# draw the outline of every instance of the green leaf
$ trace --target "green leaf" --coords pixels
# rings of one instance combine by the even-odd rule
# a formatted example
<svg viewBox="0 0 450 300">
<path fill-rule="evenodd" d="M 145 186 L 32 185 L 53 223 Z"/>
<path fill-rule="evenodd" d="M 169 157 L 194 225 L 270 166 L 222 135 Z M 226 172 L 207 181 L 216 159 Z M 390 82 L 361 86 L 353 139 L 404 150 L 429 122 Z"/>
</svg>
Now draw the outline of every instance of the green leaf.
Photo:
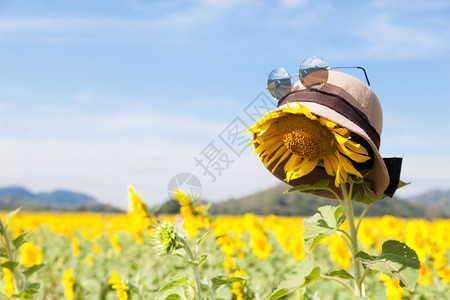
<svg viewBox="0 0 450 300">
<path fill-rule="evenodd" d="M 318 209 L 320 213 L 316 213 L 316 214 L 309 218 L 304 219 L 303 223 L 304 231 L 303 235 L 305 242 L 305 246 L 309 251 L 313 249 L 319 242 L 327 236 L 333 235 L 342 223 L 344 222 L 345 218 L 341 213 L 341 208 L 338 206 L 323 206 Z"/>
<path fill-rule="evenodd" d="M 182 299 L 180 295 L 178 294 L 172 294 L 168 295 L 165 299 L 166 300 L 180 300 Z"/>
<path fill-rule="evenodd" d="M 172 277 L 169 281 L 165 282 L 162 287 L 158 290 L 158 292 L 162 292 L 179 287 L 187 283 L 188 279 L 188 277 L 186 276 L 179 276 L 175 275 L 177 276 Z"/>
<path fill-rule="evenodd" d="M 44 267 L 46 265 L 44 264 L 38 264 L 40 265 L 35 265 L 30 267 L 26 269 L 23 273 L 25 276 L 27 278 Z"/>
<path fill-rule="evenodd" d="M 30 285 L 25 289 L 20 292 L 20 293 L 12 295 L 13 298 L 17 298 L 25 300 L 33 299 L 33 295 L 34 295 L 39 292 L 40 285 L 39 283 L 35 283 Z"/>
<path fill-rule="evenodd" d="M 399 184 L 397 188 L 397 190 L 406 186 L 410 184 L 412 182 L 405 182 L 401 180 L 400 179 Z"/>
<path fill-rule="evenodd" d="M 346 271 L 342 269 L 338 270 L 332 271 L 327 275 L 330 276 L 337 277 L 345 279 L 353 279 L 353 276 Z"/>
<path fill-rule="evenodd" d="M 138 286 L 132 283 L 127 283 L 128 289 L 130 292 L 131 293 L 135 293 L 139 294 L 140 290 Z M 99 298 L 102 299 L 104 298 Z"/>
<path fill-rule="evenodd" d="M 304 287 L 319 279 L 320 279 L 320 267 L 315 267 L 308 276 L 305 277 L 305 282 L 299 287 Z"/>
<path fill-rule="evenodd" d="M 153 297 L 152 298 L 152 299 L 156 299 L 161 300 L 161 299 L 166 300 L 186 300 L 186 297 L 184 289 L 180 286 L 177 287 L 161 293 L 159 293 Z"/>
<path fill-rule="evenodd" d="M 31 283 L 27 285 L 28 290 L 29 289 L 38 291 L 40 288 L 40 283 Z"/>
<path fill-rule="evenodd" d="M 16 214 L 20 212 L 21 208 L 20 206 L 19 208 L 18 208 L 15 210 L 11 212 L 6 215 L 6 224 L 8 225 L 11 218 L 15 216 Z"/>
<path fill-rule="evenodd" d="M 18 262 L 8 261 L 5 262 L 0 264 L 1 267 L 9 269 L 11 271 L 12 271 L 18 266 Z"/>
<path fill-rule="evenodd" d="M 210 230 L 206 231 L 197 241 L 198 246 L 199 245 L 204 242 L 205 239 L 210 235 L 212 231 Z"/>
<path fill-rule="evenodd" d="M 337 221 L 339 218 L 341 214 L 341 208 L 339 205 L 338 207 L 332 206 L 326 205 L 328 206 L 323 206 L 318 208 L 318 209 L 321 214 L 323 219 L 328 227 L 329 228 L 335 229 L 337 225 Z"/>
<path fill-rule="evenodd" d="M 378 195 L 375 194 L 371 188 L 372 183 L 364 179 L 362 182 L 357 183 L 355 182 L 353 186 L 353 193 L 352 198 L 356 201 L 361 203 L 368 204 L 378 201 L 386 197 L 385 196 L 384 194 Z"/>
<path fill-rule="evenodd" d="M 298 186 L 292 188 L 287 191 L 286 193 L 298 191 L 304 193 L 315 194 L 313 195 L 319 194 L 326 191 L 330 191 L 332 190 L 329 186 L 329 180 L 323 179 L 312 185 L 306 184 L 302 184 Z"/>
<path fill-rule="evenodd" d="M 28 234 L 28 232 L 26 231 L 24 232 L 23 232 L 16 238 L 12 241 L 13 245 L 14 245 L 15 249 L 19 249 L 25 242 L 25 239 Z"/>
<path fill-rule="evenodd" d="M 353 177 L 355 176 L 349 176 L 349 182 L 354 183 L 353 188 L 353 192 L 352 199 L 359 202 L 366 204 L 370 204 L 388 197 L 383 193 L 379 195 L 376 195 L 371 188 L 372 183 L 363 178 Z M 397 189 L 399 189 L 410 184 L 400 180 L 399 184 Z M 363 176 L 367 175 L 369 171 L 362 171 Z"/>
<path fill-rule="evenodd" d="M 415 251 L 410 248 L 405 244 L 394 240 L 388 240 L 382 246 L 382 252 L 377 258 L 361 251 L 355 256 L 360 259 L 365 266 L 369 269 L 379 271 L 394 279 L 399 279 L 401 282 L 408 290 L 413 291 L 420 273 L 420 262 Z"/>
<path fill-rule="evenodd" d="M 216 276 L 211 279 L 212 287 L 214 289 L 215 289 L 220 286 L 223 285 L 231 284 L 235 282 L 241 282 L 247 280 L 243 277 L 237 276 L 231 276 L 231 277 L 223 275 L 219 275 L 217 276 Z"/>
<path fill-rule="evenodd" d="M 309 251 L 313 249 L 318 243 L 326 237 L 331 230 L 328 228 L 320 226 L 320 222 L 321 218 L 320 214 L 317 213 L 309 218 L 303 220 L 304 231 L 303 235 L 305 243 L 305 248 Z"/>
<path fill-rule="evenodd" d="M 8 256 L 5 248 L 4 247 L 0 247 L 0 257 L 8 258 Z"/>
<path fill-rule="evenodd" d="M 320 268 L 314 266 L 314 260 L 307 255 L 304 260 L 297 265 L 295 274 L 292 275 L 287 279 L 279 284 L 276 290 L 272 292 L 269 300 L 273 300 L 278 299 L 288 294 L 293 292 L 303 286 L 305 286 L 316 280 L 320 278 Z"/>
<path fill-rule="evenodd" d="M 197 263 L 199 266 L 206 261 L 207 257 L 207 255 L 203 255 L 199 257 L 197 261 Z"/>
</svg>

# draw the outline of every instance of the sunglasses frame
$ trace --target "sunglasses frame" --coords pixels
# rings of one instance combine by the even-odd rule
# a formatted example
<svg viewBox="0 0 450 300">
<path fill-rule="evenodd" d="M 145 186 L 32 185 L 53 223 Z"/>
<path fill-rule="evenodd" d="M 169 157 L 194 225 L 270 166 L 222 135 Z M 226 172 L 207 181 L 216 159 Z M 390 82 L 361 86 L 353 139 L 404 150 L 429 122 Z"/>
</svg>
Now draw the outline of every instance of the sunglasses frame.
<svg viewBox="0 0 450 300">
<path fill-rule="evenodd" d="M 366 71 L 365 68 L 358 66 L 349 66 L 347 67 L 324 67 L 323 69 L 327 70 L 346 69 L 359 69 L 363 71 L 367 84 L 370 88 L 370 82 Z M 285 79 L 289 78 L 290 80 L 293 78 L 298 76 L 300 80 L 300 73 L 302 69 L 299 69 L 299 71 L 297 74 L 293 75 L 289 75 L 289 74 L 284 68 L 278 67 L 277 67 L 270 72 L 266 89 L 270 91 L 271 95 L 276 99 L 278 98 L 274 96 L 269 88 L 269 84 L 270 74 L 274 71 L 279 68 L 283 69 L 289 76 L 284 78 Z M 291 90 L 292 88 L 292 80 L 291 82 Z M 280 80 L 282 79 L 278 79 L 276 80 Z"/>
</svg>

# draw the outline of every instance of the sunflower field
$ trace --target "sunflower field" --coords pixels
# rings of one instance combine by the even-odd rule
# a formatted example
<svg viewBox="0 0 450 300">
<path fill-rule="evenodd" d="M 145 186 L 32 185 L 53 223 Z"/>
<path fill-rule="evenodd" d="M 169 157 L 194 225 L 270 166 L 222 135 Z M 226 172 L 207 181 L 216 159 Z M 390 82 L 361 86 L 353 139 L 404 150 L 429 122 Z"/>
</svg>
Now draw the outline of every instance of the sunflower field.
<svg viewBox="0 0 450 300">
<path fill-rule="evenodd" d="M 321 239 L 313 253 L 308 253 L 304 238 L 304 218 L 298 217 L 256 216 L 252 214 L 241 216 L 209 216 L 205 207 L 194 203 L 189 197 L 179 193 L 177 198 L 181 206 L 180 215 L 155 217 L 130 186 L 130 209 L 128 214 L 92 214 L 6 212 L 2 214 L 2 233 L 0 298 L 41 299 L 286 299 L 352 299 L 346 288 L 346 281 L 351 275 L 351 255 L 345 242 L 338 234 L 328 235 Z M 379 253 L 385 240 L 403 241 L 414 250 L 420 261 L 420 273 L 414 291 L 409 291 L 399 280 L 371 271 L 365 283 L 366 293 L 373 299 L 448 299 L 450 288 L 450 253 L 449 220 L 402 219 L 386 216 L 379 218 L 365 218 L 359 228 L 360 248 L 369 253 Z M 313 276 L 315 269 L 305 277 L 305 283 L 295 286 L 292 293 L 275 295 L 281 285 L 286 288 L 290 276 L 299 272 L 298 265 L 307 264 L 311 260 L 320 266 L 321 275 Z M 320 280 L 329 277 L 335 280 Z M 342 228 L 348 226 L 344 221 Z"/>
</svg>

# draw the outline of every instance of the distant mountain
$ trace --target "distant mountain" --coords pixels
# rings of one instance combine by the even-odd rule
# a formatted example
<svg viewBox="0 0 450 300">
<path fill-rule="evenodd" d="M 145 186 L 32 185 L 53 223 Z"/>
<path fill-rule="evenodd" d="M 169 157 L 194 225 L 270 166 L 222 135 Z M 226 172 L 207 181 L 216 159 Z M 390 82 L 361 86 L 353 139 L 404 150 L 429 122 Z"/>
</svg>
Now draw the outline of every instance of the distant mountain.
<svg viewBox="0 0 450 300">
<path fill-rule="evenodd" d="M 22 187 L 8 187 L 0 189 L 0 198 L 7 197 L 11 197 L 15 198 L 31 200 L 31 199 L 35 198 L 35 195 L 29 191 Z"/>
<path fill-rule="evenodd" d="M 10 210 L 15 209 L 21 206 L 23 210 L 34 211 L 41 211 L 45 210 L 50 211 L 84 211 L 107 212 L 121 212 L 123 211 L 110 205 L 101 203 L 94 198 L 85 194 L 70 191 L 58 190 L 52 192 L 40 193 L 33 193 L 22 187 L 7 187 L 5 188 L 0 188 L 0 210 Z"/>
<path fill-rule="evenodd" d="M 296 192 L 292 193 L 283 193 L 291 187 L 285 184 L 280 184 L 276 186 L 241 198 L 229 200 L 212 204 L 211 211 L 214 214 L 243 214 L 250 212 L 261 215 L 267 215 L 271 214 L 289 216 L 308 216 L 317 212 L 317 208 L 324 205 L 338 205 L 338 201 L 324 198 L 313 195 Z M 449 217 L 450 214 L 442 214 L 438 212 L 431 213 L 428 208 L 420 203 L 414 203 L 394 197 L 381 200 L 372 205 L 367 215 L 372 216 L 392 215 L 400 217 Z M 356 213 L 360 213 L 365 207 L 359 203 L 355 203 L 354 206 Z"/>
<path fill-rule="evenodd" d="M 271 215 L 269 214 L 288 216 L 310 216 L 317 212 L 318 207 L 326 205 L 339 205 L 338 201 L 324 198 L 313 195 L 296 192 L 292 193 L 283 193 L 291 187 L 286 184 L 279 184 L 273 187 L 242 197 L 219 202 L 215 202 L 211 204 L 210 212 L 215 215 L 225 214 L 236 215 L 240 215 L 251 212 L 260 215 Z M 391 215 L 400 217 L 435 218 L 450 218 L 450 213 L 439 208 L 445 199 L 444 195 L 450 195 L 445 193 L 435 199 L 430 196 L 417 197 L 417 201 L 408 200 L 408 201 L 396 197 L 392 198 L 386 198 L 373 204 L 367 214 L 369 216 L 376 216 Z M 158 213 L 177 213 L 179 210 L 179 205 L 172 200 L 160 205 Z M 354 207 L 357 214 L 361 213 L 365 206 L 359 203 L 355 203 Z M 433 205 L 429 204 L 433 201 Z"/>
<path fill-rule="evenodd" d="M 426 206 L 431 213 L 437 213 L 442 212 L 450 216 L 450 190 L 442 191 L 444 190 L 432 190 L 434 191 L 429 191 L 419 195 L 408 198 L 408 202 L 414 203 Z"/>
<path fill-rule="evenodd" d="M 98 202 L 95 198 L 84 194 L 73 192 L 61 190 L 57 190 L 49 193 L 40 193 L 36 194 L 36 198 L 40 201 L 45 203 L 63 205 L 79 205 L 91 202 Z"/>
</svg>

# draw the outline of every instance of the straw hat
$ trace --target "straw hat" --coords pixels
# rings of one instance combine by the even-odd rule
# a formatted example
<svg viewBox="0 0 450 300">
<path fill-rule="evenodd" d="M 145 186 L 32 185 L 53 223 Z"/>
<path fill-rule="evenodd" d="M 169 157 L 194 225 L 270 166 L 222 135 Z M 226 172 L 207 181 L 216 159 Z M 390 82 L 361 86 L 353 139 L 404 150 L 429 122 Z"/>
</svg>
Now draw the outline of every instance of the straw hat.
<svg viewBox="0 0 450 300">
<path fill-rule="evenodd" d="M 379 152 L 383 121 L 381 105 L 377 97 L 370 87 L 358 79 L 345 73 L 328 70 L 328 77 L 326 83 L 319 88 L 307 88 L 299 81 L 292 86 L 291 91 L 279 100 L 277 107 L 272 113 L 279 114 L 283 111 L 287 111 L 294 105 L 308 109 L 312 115 L 333 122 L 339 127 L 346 129 L 351 133 L 352 139 L 362 145 L 367 151 L 367 160 L 359 163 L 352 161 L 357 171 L 349 174 L 356 174 L 361 177 L 357 172 L 366 169 L 371 171 L 363 177 L 371 183 L 371 189 L 378 195 L 383 194 L 392 197 L 398 186 L 402 160 L 401 158 L 382 158 Z M 265 161 L 266 166 L 279 180 L 288 181 L 289 185 L 296 186 L 302 184 L 313 184 L 322 179 L 330 179 L 330 186 L 335 178 L 325 166 L 319 164 L 306 174 L 292 180 L 287 180 L 286 164 L 291 164 L 287 155 L 274 160 L 275 154 L 267 155 L 267 149 L 259 152 L 261 160 Z M 254 134 L 254 142 L 256 149 L 262 143 L 256 132 L 251 130 Z M 334 198 L 333 193 L 324 193 L 320 196 Z M 352 158 L 344 153 L 343 157 Z M 333 188 L 338 191 L 337 184 Z"/>
</svg>

